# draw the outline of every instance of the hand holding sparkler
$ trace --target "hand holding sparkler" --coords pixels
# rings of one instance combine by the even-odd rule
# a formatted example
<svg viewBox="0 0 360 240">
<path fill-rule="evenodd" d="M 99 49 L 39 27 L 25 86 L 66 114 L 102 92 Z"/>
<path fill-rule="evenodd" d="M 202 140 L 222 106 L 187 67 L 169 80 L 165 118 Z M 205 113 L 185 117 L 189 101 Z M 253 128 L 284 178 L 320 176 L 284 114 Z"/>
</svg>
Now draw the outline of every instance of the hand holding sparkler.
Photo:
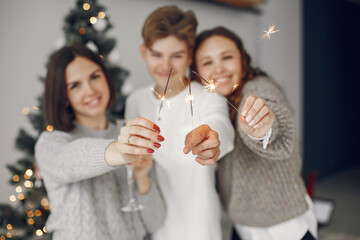
<svg viewBox="0 0 360 240">
<path fill-rule="evenodd" d="M 260 138 L 264 137 L 267 132 L 272 128 L 274 121 L 274 114 L 266 103 L 265 100 L 254 95 L 252 95 L 247 97 L 243 106 L 241 110 L 241 114 L 239 118 L 239 122 L 238 127 L 244 132 L 256 138 Z"/>
<path fill-rule="evenodd" d="M 192 150 L 192 154 L 197 155 L 195 160 L 199 163 L 203 165 L 212 165 L 216 163 L 220 154 L 220 141 L 218 137 L 218 133 L 212 130 L 209 126 L 204 124 L 199 126 L 189 133 L 187 135 L 185 139 L 185 146 L 183 150 L 186 155 Z"/>
</svg>

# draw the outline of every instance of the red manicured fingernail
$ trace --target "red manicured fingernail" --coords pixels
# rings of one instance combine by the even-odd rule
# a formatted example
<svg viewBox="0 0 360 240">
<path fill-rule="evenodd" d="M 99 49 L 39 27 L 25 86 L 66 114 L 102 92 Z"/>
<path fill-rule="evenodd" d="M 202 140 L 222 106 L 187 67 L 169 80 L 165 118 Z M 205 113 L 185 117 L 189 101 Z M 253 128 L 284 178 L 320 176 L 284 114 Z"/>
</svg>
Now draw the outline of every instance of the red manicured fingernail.
<svg viewBox="0 0 360 240">
<path fill-rule="evenodd" d="M 155 131 L 160 131 L 159 125 L 158 127 L 155 123 L 153 126 L 153 129 L 157 130 Z"/>
<path fill-rule="evenodd" d="M 155 151 L 152 149 L 148 149 L 147 152 L 149 153 L 153 153 Z"/>
<path fill-rule="evenodd" d="M 164 137 L 163 137 L 160 135 L 158 135 L 157 139 L 160 141 L 164 141 Z"/>
<path fill-rule="evenodd" d="M 162 145 L 160 144 L 155 142 L 153 145 L 154 145 L 154 147 L 158 148 Z"/>
</svg>

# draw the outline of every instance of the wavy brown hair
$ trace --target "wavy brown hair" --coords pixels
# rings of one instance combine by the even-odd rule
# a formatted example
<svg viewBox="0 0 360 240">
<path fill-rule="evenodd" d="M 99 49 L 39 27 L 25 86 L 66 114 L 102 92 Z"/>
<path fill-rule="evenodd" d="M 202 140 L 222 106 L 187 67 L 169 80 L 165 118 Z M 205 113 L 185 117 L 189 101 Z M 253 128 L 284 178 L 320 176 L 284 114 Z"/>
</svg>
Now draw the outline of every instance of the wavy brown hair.
<svg viewBox="0 0 360 240">
<path fill-rule="evenodd" d="M 242 75 L 238 86 L 230 95 L 226 96 L 229 102 L 238 108 L 242 98 L 242 89 L 245 83 L 253 79 L 258 76 L 268 76 L 265 72 L 257 68 L 251 67 L 251 57 L 247 52 L 240 37 L 233 32 L 228 29 L 224 27 L 219 26 L 212 29 L 206 30 L 202 32 L 196 37 L 193 54 L 193 59 L 191 67 L 191 70 L 197 72 L 196 62 L 195 59 L 196 51 L 205 40 L 213 36 L 222 36 L 227 38 L 233 41 L 236 45 L 240 53 L 241 57 L 241 63 Z M 229 106 L 230 117 L 234 126 L 235 126 L 236 120 L 237 110 Z M 196 77 L 195 79 L 200 82 L 202 82 L 200 78 Z"/>
<path fill-rule="evenodd" d="M 196 29 L 198 24 L 195 16 L 192 11 L 188 11 L 184 12 L 176 6 L 166 6 L 157 9 L 150 14 L 147 18 L 143 26 L 142 31 L 142 37 L 143 37 L 145 46 L 149 48 L 156 40 L 164 38 L 170 36 L 174 36 L 180 40 L 184 41 L 187 45 L 191 52 L 194 45 L 194 41 L 196 36 Z"/>
<path fill-rule="evenodd" d="M 78 55 L 86 58 L 100 66 L 106 77 L 110 93 L 110 99 L 108 104 L 108 108 L 112 106 L 115 100 L 115 90 L 114 85 L 110 78 L 110 75 L 101 58 L 95 53 L 84 45 L 78 44 L 74 44 L 62 48 L 52 54 L 48 67 L 45 84 L 44 103 L 44 115 L 46 123 L 53 126 L 57 130 L 68 132 L 72 130 L 75 126 L 73 122 L 75 118 L 74 112 L 68 100 L 67 95 L 65 77 L 65 72 L 67 67 Z"/>
</svg>

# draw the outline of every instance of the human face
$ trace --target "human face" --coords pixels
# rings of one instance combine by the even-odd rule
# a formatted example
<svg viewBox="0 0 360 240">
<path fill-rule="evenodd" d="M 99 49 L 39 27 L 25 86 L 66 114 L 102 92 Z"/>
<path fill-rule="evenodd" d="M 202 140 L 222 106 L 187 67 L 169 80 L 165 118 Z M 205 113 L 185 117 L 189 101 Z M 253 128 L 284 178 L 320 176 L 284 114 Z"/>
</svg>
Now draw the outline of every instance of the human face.
<svg viewBox="0 0 360 240">
<path fill-rule="evenodd" d="M 78 56 L 66 67 L 65 74 L 67 98 L 75 114 L 76 120 L 81 124 L 88 127 L 93 127 L 99 124 L 103 124 L 106 119 L 105 115 L 110 97 L 110 92 L 106 77 L 100 66 L 85 57 Z"/>
<path fill-rule="evenodd" d="M 195 54 L 196 63 L 197 69 L 200 75 L 208 79 L 212 79 L 218 84 L 216 89 L 224 96 L 227 96 L 231 94 L 235 84 L 240 84 L 242 68 L 241 67 L 241 55 L 239 50 L 237 46 L 233 41 L 228 38 L 221 36 L 212 36 L 207 39 L 200 45 Z"/>
<path fill-rule="evenodd" d="M 179 79 L 184 80 L 185 73 L 187 68 L 191 62 L 191 58 L 187 44 L 174 36 L 169 36 L 164 38 L 156 40 L 151 47 L 146 47 L 145 45 L 141 45 L 140 50 L 143 58 L 147 65 L 148 70 L 153 79 L 155 80 L 156 84 L 155 90 L 159 93 L 162 94 L 165 88 L 166 84 L 169 74 L 171 67 L 172 69 L 171 77 L 168 85 L 168 90 L 171 89 L 171 92 L 167 91 L 166 97 L 170 97 L 175 95 L 184 88 L 184 84 Z"/>
</svg>

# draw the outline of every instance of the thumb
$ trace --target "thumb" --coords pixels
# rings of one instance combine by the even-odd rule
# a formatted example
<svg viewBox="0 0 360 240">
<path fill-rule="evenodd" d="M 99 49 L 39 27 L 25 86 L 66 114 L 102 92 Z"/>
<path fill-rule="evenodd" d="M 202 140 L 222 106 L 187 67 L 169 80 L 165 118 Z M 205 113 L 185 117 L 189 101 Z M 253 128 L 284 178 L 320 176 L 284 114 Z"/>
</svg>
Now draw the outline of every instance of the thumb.
<svg viewBox="0 0 360 240">
<path fill-rule="evenodd" d="M 201 125 L 189 133 L 187 135 L 185 139 L 185 146 L 183 150 L 184 153 L 187 154 L 195 147 L 200 143 L 201 143 L 206 136 L 210 129 L 211 128 L 207 125 Z"/>
</svg>

